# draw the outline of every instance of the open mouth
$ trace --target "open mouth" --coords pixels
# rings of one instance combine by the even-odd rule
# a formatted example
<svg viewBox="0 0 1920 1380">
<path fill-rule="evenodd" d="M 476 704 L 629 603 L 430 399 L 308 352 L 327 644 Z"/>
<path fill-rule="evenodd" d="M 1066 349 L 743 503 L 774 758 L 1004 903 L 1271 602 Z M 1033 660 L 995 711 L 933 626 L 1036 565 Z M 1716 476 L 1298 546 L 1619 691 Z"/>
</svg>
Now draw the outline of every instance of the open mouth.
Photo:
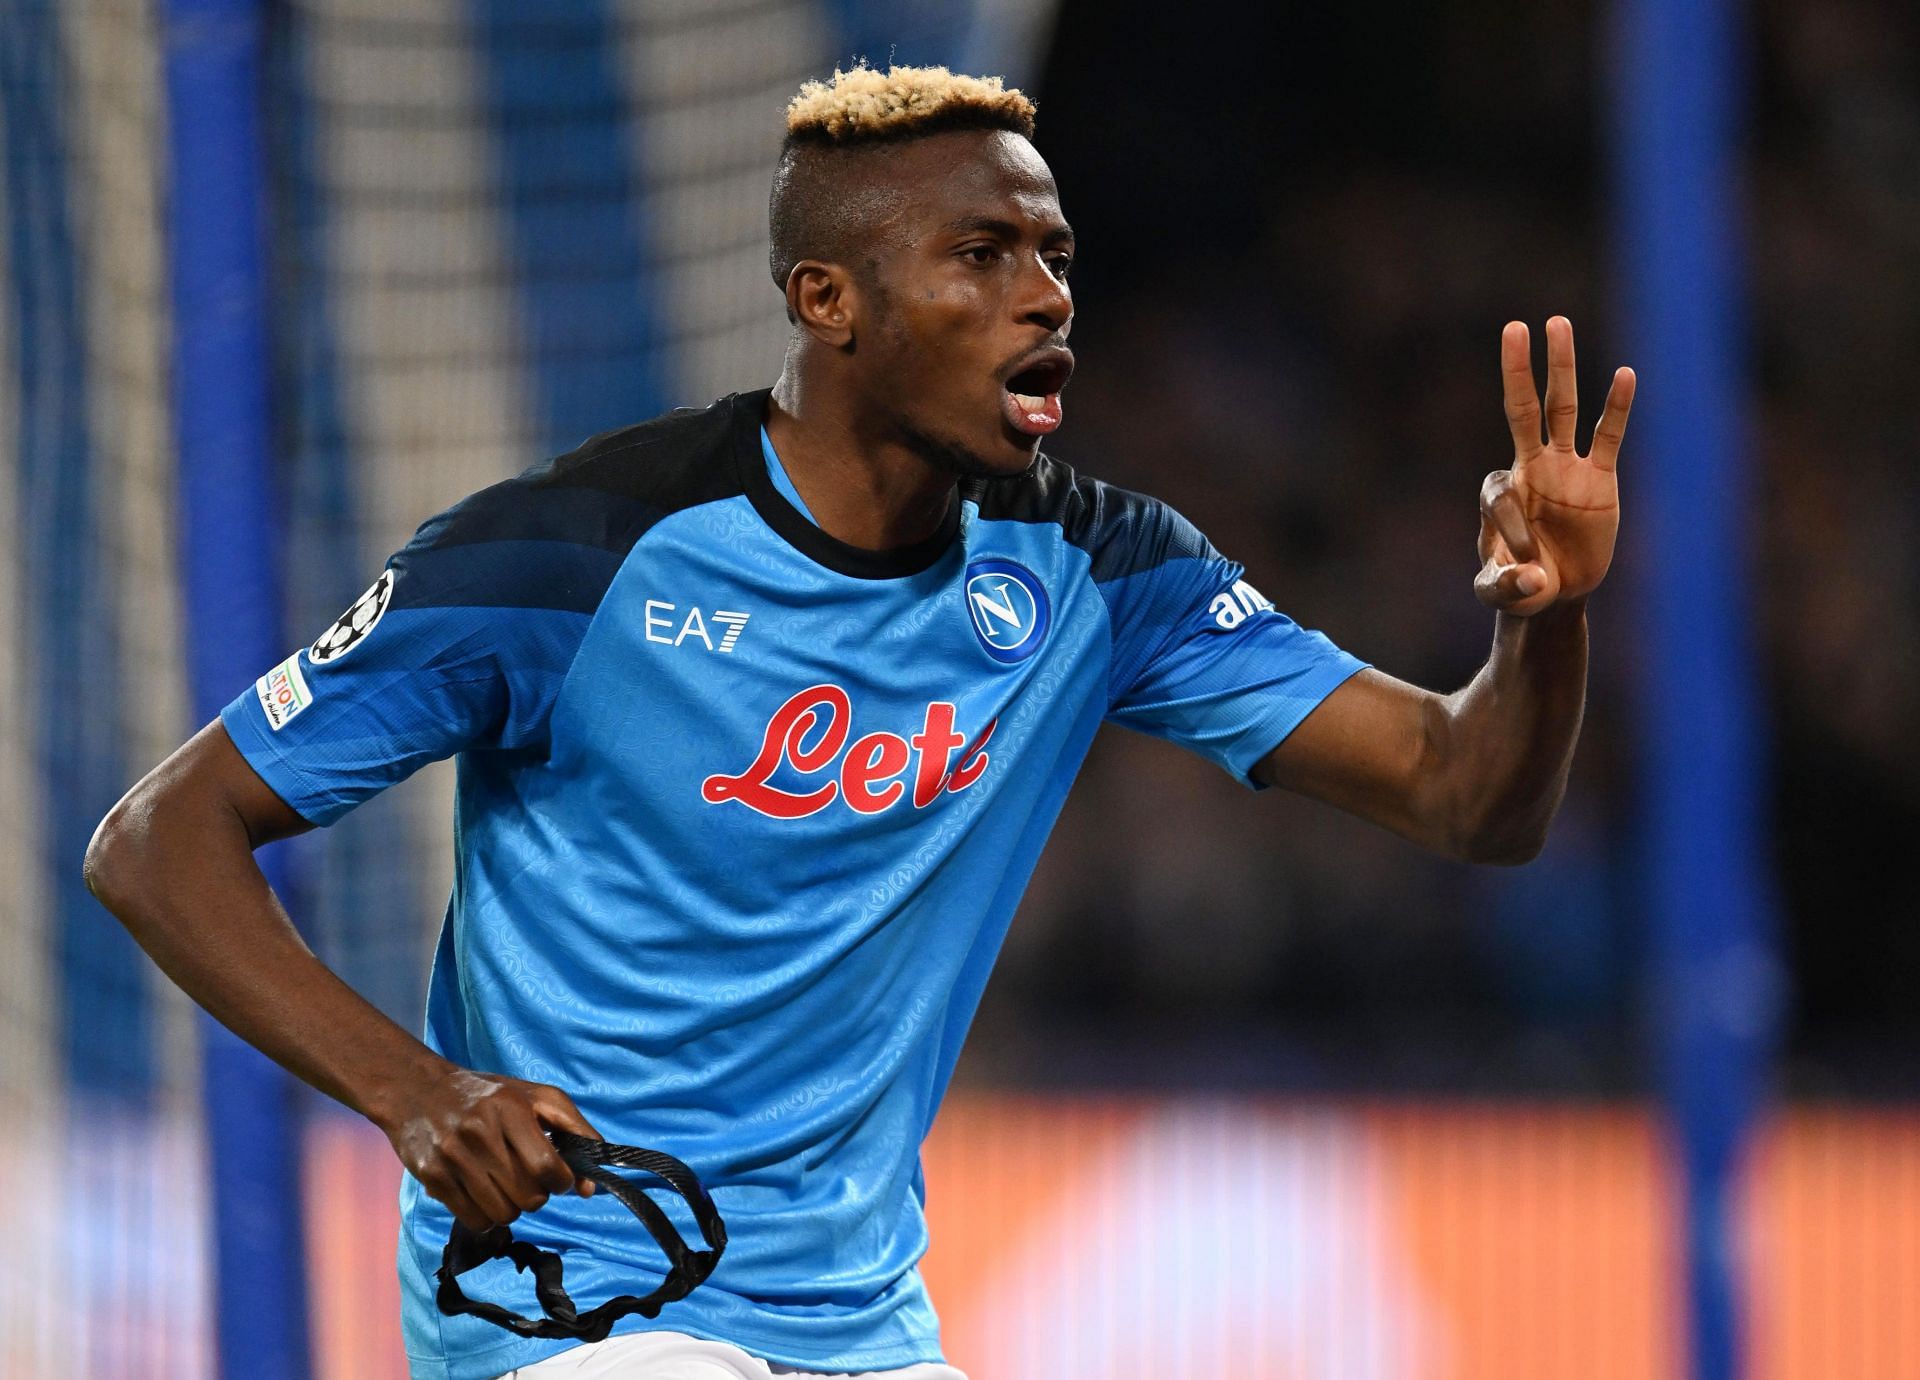
<svg viewBox="0 0 1920 1380">
<path fill-rule="evenodd" d="M 1058 429 L 1063 419 L 1060 391 L 1070 379 L 1074 366 L 1073 355 L 1062 347 L 1051 347 L 1033 357 L 1004 382 L 1004 412 L 1007 420 L 1018 432 L 1035 437 L 1047 435 Z"/>
</svg>

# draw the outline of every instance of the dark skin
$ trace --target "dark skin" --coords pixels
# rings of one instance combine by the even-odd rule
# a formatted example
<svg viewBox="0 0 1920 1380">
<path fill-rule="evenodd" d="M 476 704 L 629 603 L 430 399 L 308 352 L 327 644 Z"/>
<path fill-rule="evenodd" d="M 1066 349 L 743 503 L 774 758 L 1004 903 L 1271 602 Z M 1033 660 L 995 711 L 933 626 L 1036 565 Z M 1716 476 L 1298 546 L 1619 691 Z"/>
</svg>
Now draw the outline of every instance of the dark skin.
<svg viewBox="0 0 1920 1380">
<path fill-rule="evenodd" d="M 935 531 L 955 494 L 957 474 L 1019 475 L 1033 464 L 1040 439 L 1018 432 L 1004 417 L 1005 383 L 1018 366 L 1046 347 L 1064 347 L 1073 315 L 1066 275 L 1075 245 L 1049 171 L 1031 144 L 1014 133 L 955 132 L 891 148 L 875 171 L 897 190 L 872 228 L 864 258 L 850 265 L 809 258 L 794 265 L 785 284 L 789 315 L 797 322 L 766 426 L 785 467 L 822 529 L 841 540 L 873 550 L 909 544 Z"/>
<path fill-rule="evenodd" d="M 909 544 L 937 530 L 962 474 L 1017 475 L 1031 465 L 1041 441 L 1012 422 L 1004 395 L 1027 361 L 1050 350 L 1056 379 L 1073 312 L 1065 275 L 1073 245 L 1049 171 L 1027 140 L 1008 133 L 957 132 L 890 148 L 883 169 L 895 187 L 858 263 L 800 260 L 785 284 L 795 331 L 768 418 L 769 431 L 801 496 L 828 534 L 870 550 Z M 254 848 L 310 828 L 253 773 L 216 719 L 139 782 L 102 822 L 86 858 L 87 882 L 172 980 L 242 1038 L 382 1128 L 405 1168 L 472 1230 L 510 1221 L 561 1191 L 585 1192 L 542 1133 L 549 1126 L 599 1138 L 564 1090 L 451 1064 L 359 997 L 307 950 L 254 860 Z M 1562 795 L 1584 704 L 1587 598 L 1609 567 L 1619 518 L 1614 466 L 1635 384 L 1631 370 L 1618 370 L 1588 456 L 1573 448 L 1577 407 L 1571 325 L 1549 320 L 1545 438 L 1523 324 L 1507 325 L 1500 355 L 1515 459 L 1481 486 L 1478 597 L 1497 614 L 1492 654 L 1471 684 L 1443 697 L 1369 669 L 1348 680 L 1254 768 L 1256 778 L 1332 804 L 1442 853 L 1483 862 L 1521 862 L 1537 854 Z"/>
</svg>

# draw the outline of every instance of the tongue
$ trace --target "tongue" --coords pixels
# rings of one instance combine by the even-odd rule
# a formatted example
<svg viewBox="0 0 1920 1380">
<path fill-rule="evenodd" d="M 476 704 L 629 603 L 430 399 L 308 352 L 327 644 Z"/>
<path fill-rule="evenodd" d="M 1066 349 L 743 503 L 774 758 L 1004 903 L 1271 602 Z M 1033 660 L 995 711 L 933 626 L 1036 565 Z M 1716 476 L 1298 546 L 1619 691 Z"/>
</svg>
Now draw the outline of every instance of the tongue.
<svg viewBox="0 0 1920 1380">
<path fill-rule="evenodd" d="M 1063 414 L 1060 396 L 1057 392 L 1041 396 L 1006 392 L 1004 408 L 1006 417 L 1017 430 L 1032 436 L 1044 436 L 1056 430 L 1062 424 Z"/>
</svg>

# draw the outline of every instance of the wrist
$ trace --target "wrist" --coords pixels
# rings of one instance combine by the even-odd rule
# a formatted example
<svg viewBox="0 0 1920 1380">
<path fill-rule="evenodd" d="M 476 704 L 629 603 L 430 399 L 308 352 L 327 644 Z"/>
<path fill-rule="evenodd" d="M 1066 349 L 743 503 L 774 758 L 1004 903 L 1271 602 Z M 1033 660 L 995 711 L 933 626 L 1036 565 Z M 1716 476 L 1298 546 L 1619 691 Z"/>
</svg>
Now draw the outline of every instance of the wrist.
<svg viewBox="0 0 1920 1380">
<path fill-rule="evenodd" d="M 460 1070 L 459 1066 L 422 1046 L 392 1067 L 373 1074 L 356 1089 L 351 1103 L 360 1114 L 389 1134 L 419 1107 L 427 1090 Z"/>
<path fill-rule="evenodd" d="M 1516 631 L 1529 627 L 1541 630 L 1571 628 L 1584 624 L 1589 596 L 1584 594 L 1575 598 L 1558 601 L 1530 615 L 1522 615 L 1501 609 L 1496 618 L 1503 629 L 1510 627 Z"/>
</svg>

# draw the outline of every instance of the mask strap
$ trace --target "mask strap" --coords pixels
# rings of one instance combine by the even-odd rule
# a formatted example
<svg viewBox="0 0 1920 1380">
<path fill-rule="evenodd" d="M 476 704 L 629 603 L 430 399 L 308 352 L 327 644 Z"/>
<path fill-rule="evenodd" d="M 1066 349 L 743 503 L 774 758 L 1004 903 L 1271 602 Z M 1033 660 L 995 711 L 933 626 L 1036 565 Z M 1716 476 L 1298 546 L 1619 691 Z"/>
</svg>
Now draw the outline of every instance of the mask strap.
<svg viewBox="0 0 1920 1380">
<path fill-rule="evenodd" d="M 455 1221 L 438 1272 L 437 1306 L 444 1315 L 473 1315 L 522 1336 L 595 1342 L 605 1339 L 615 1321 L 632 1313 L 655 1318 L 665 1304 L 684 1298 L 712 1273 L 728 1241 L 724 1222 L 698 1177 L 682 1161 L 659 1151 L 592 1140 L 559 1130 L 549 1130 L 548 1137 L 576 1177 L 587 1178 L 614 1194 L 644 1225 L 668 1257 L 670 1269 L 661 1285 L 646 1296 L 621 1295 L 581 1314 L 562 1284 L 563 1264 L 558 1253 L 515 1240 L 504 1224 L 476 1234 Z M 457 1276 L 498 1257 L 512 1260 L 517 1271 L 531 1271 L 545 1319 L 533 1320 L 493 1303 L 468 1298 L 457 1284 Z M 662 1181 L 689 1203 L 708 1250 L 691 1249 L 666 1214 L 634 1180 L 613 1172 L 614 1167 L 640 1171 Z"/>
</svg>

